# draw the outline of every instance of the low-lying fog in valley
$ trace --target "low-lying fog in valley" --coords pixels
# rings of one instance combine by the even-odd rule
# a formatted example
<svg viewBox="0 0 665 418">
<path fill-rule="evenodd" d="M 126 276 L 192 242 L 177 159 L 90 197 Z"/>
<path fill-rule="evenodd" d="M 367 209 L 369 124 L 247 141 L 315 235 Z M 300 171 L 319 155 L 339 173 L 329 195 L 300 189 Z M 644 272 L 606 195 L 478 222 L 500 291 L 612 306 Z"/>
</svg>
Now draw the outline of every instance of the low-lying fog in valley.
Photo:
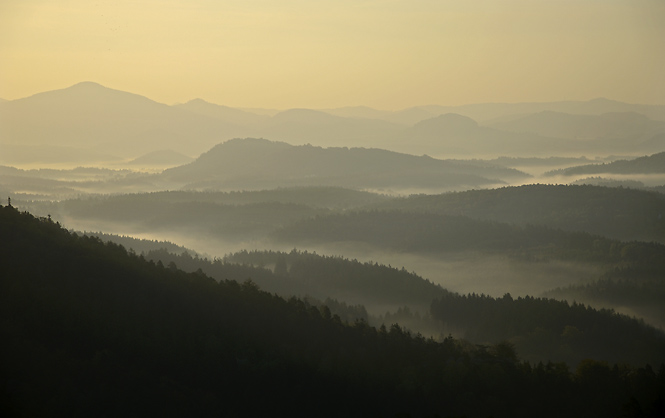
<svg viewBox="0 0 665 418">
<path fill-rule="evenodd" d="M 171 107 L 89 82 L 64 89 L 0 104 L 0 162 L 0 195 L 7 196 L 7 205 L 31 213 L 50 225 L 56 222 L 76 234 L 118 244 L 160 269 L 208 276 L 222 284 L 231 279 L 287 299 L 295 297 L 350 326 L 395 327 L 444 343 L 453 337 L 468 352 L 502 341 L 524 361 L 579 363 L 588 357 L 632 363 L 660 360 L 665 319 L 665 110 L 665 106 L 640 106 L 602 100 L 549 104 L 519 105 L 519 115 L 510 115 L 514 105 L 483 105 L 495 118 L 477 123 L 469 109 L 428 107 L 401 119 L 400 112 L 382 112 L 378 119 L 336 110 L 293 110 L 264 115 L 198 102 Z M 602 343 L 624 325 L 643 336 L 621 348 Z M 76 114 L 89 107 L 97 122 L 91 125 Z M 42 142 L 52 134 L 58 138 L 58 146 Z M 104 103 L 99 112 L 87 102 Z M 127 142 L 112 142 L 117 134 Z"/>
<path fill-rule="evenodd" d="M 185 247 L 190 253 L 213 261 L 244 250 L 301 251 L 391 266 L 411 272 L 449 291 L 468 294 L 556 297 L 630 313 L 660 327 L 665 323 L 665 311 L 635 309 L 635 302 L 581 292 L 612 277 L 611 271 L 626 263 L 618 252 L 630 240 L 665 243 L 662 215 L 665 211 L 665 153 L 658 153 L 665 144 L 665 107 L 632 105 L 604 100 L 516 105 L 500 104 L 453 108 L 426 107 L 403 118 L 409 112 L 355 113 L 351 110 L 292 110 L 263 115 L 200 101 L 170 107 L 92 83 L 81 83 L 69 88 L 3 103 L 1 190 L 17 208 L 57 221 L 74 231 L 129 237 L 152 241 L 136 252 L 158 249 L 161 240 Z M 355 297 L 352 303 L 365 304 L 371 315 L 384 316 L 382 309 L 398 310 L 401 304 L 381 305 Z M 91 126 L 77 115 L 90 99 L 103 104 L 99 110 L 90 109 L 98 122 Z M 614 280 L 633 280 L 643 291 L 648 282 L 662 290 L 661 281 L 636 276 Z M 132 138 L 132 146 L 111 141 L 110 128 Z M 49 134 L 60 138 L 57 146 L 42 142 Z M 47 110 L 53 115 L 34 126 L 33 121 Z M 410 307 L 426 316 L 428 306 Z M 163 123 L 158 133 L 147 128 Z"/>
<path fill-rule="evenodd" d="M 661 0 L 563 1 L 304 1 L 174 0 L 166 2 L 5 0 L 0 3 L 0 407 L 0 417 L 338 417 L 653 418 L 665 416 L 665 2 Z"/>
</svg>

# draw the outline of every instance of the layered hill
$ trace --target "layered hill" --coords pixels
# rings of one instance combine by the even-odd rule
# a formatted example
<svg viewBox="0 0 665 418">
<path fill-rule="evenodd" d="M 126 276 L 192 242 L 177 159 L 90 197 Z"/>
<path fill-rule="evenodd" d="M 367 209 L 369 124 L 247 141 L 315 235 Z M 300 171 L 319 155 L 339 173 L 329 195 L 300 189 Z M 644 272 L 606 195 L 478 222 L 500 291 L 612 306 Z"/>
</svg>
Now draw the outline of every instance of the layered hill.
<svg viewBox="0 0 665 418">
<path fill-rule="evenodd" d="M 606 113 L 599 115 L 578 115 L 549 111 L 545 111 L 518 118 L 513 120 L 493 123 L 491 126 L 497 129 L 515 132 L 527 132 L 549 137 L 588 140 L 600 138 L 636 138 L 652 136 L 657 133 L 665 131 L 665 122 L 652 120 L 642 114 L 633 112 L 617 113 Z"/>
<path fill-rule="evenodd" d="M 83 82 L 68 88 L 41 93 L 25 98 L 4 103 L 0 112 L 0 142 L 8 144 L 70 146 L 80 148 L 92 148 L 124 157 L 136 157 L 140 154 L 160 149 L 169 148 L 185 154 L 197 154 L 218 141 L 220 137 L 232 137 L 239 133 L 233 125 L 201 115 L 185 111 L 154 101 L 142 96 L 108 88 L 95 83 Z"/>
<path fill-rule="evenodd" d="M 519 363 L 512 345 L 506 343 L 467 349 L 450 337 L 440 343 L 412 336 L 396 325 L 378 330 L 361 323 L 345 325 L 327 309 L 312 307 L 294 298 L 288 301 L 258 290 L 252 282 L 214 281 L 201 272 L 189 274 L 127 253 L 123 247 L 73 235 L 48 219 L 38 220 L 11 207 L 0 207 L 0 226 L 3 274 L 0 278 L 1 335 L 3 339 L 2 374 L 2 411 L 5 416 L 44 415 L 57 411 L 68 416 L 89 416 L 103 413 L 117 415 L 140 414 L 144 416 L 220 415 L 251 416 L 270 414 L 297 416 L 342 416 L 351 410 L 362 415 L 392 415 L 406 411 L 412 416 L 453 415 L 482 416 L 557 416 L 583 411 L 588 416 L 602 416 L 632 402 L 652 412 L 658 406 L 659 393 L 639 391 L 645 385 L 658 385 L 665 372 L 656 375 L 650 367 L 615 372 L 604 362 L 589 360 L 581 363 L 573 377 L 564 364 L 530 365 Z M 627 334 L 624 325 L 604 328 L 621 330 L 623 339 L 628 335 L 656 348 L 659 334 L 634 322 Z M 542 413 L 542 401 L 552 396 L 553 387 L 565 399 Z M 591 310 L 587 317 L 605 317 L 609 324 L 623 319 Z M 602 396 L 595 394 L 602 382 Z"/>
<path fill-rule="evenodd" d="M 628 160 L 620 160 L 609 163 L 597 164 L 592 164 L 577 166 L 559 170 L 552 171 L 546 174 L 553 175 L 563 175 L 567 176 L 593 174 L 622 174 L 626 175 L 637 174 L 661 174 L 665 173 L 665 152 L 659 153 Z"/>
<path fill-rule="evenodd" d="M 172 150 L 156 150 L 136 158 L 128 162 L 129 165 L 144 166 L 156 166 L 160 167 L 167 166 L 177 166 L 189 163 L 193 160 L 192 158 Z"/>
<path fill-rule="evenodd" d="M 665 242 L 665 196 L 659 193 L 639 190 L 582 185 L 565 186 L 536 184 L 516 187 L 508 187 L 489 190 L 475 190 L 437 195 L 423 195 L 394 200 L 381 205 L 380 208 L 423 213 L 462 215 L 482 220 L 513 223 L 519 225 L 541 225 L 571 231 L 582 231 L 623 240 L 639 240 Z"/>
<path fill-rule="evenodd" d="M 24 98 L 0 103 L 0 145 L 20 148 L 21 160 L 67 162 L 86 161 L 99 163 L 102 156 L 112 160 L 133 158 L 160 149 L 170 149 L 188 155 L 198 155 L 215 144 L 236 137 L 265 137 L 297 144 L 309 143 L 320 146 L 356 146 L 389 149 L 395 151 L 439 156 L 482 155 L 501 155 L 524 156 L 552 154 L 615 153 L 660 151 L 665 143 L 660 125 L 665 118 L 663 107 L 634 105 L 602 100 L 583 102 L 505 104 L 483 104 L 453 107 L 439 106 L 422 106 L 395 112 L 379 111 L 362 106 L 322 111 L 308 109 L 292 109 L 263 115 L 196 99 L 183 104 L 169 106 L 138 95 L 108 88 L 92 82 L 84 82 L 64 89 L 45 92 Z M 579 139 L 591 133 L 601 135 L 592 143 Z M 482 126 L 468 119 L 482 121 L 500 117 L 490 125 Z M 79 155 L 75 160 L 67 156 L 67 147 Z M 579 118 L 590 121 L 583 127 L 575 127 Z M 562 117 L 564 112 L 567 123 L 548 120 Z M 54 151 L 50 156 L 39 148 L 48 148 Z M 30 149 L 36 156 L 30 160 Z"/>
<path fill-rule="evenodd" d="M 195 161 L 187 165 L 166 170 L 162 176 L 167 181 L 183 183 L 194 188 L 238 188 L 249 189 L 313 185 L 395 189 L 416 188 L 448 188 L 469 187 L 502 183 L 504 179 L 527 178 L 525 174 L 516 170 L 493 167 L 480 168 L 476 165 L 455 161 L 438 160 L 425 156 L 420 157 L 377 149 L 353 148 L 324 148 L 312 146 L 293 146 L 285 143 L 258 139 L 247 138 L 231 140 L 218 145 L 202 155 Z"/>
</svg>

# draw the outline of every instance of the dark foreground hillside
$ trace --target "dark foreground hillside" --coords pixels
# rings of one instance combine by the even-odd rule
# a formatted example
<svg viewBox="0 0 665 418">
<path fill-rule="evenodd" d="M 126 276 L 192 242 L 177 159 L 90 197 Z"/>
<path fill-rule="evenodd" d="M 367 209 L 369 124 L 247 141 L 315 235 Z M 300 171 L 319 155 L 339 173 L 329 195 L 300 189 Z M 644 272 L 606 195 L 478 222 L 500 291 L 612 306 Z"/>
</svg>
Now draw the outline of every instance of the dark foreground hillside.
<svg viewBox="0 0 665 418">
<path fill-rule="evenodd" d="M 665 366 L 630 368 L 586 359 L 571 373 L 565 364 L 519 363 L 510 344 L 466 348 L 451 338 L 439 343 L 410 335 L 397 326 L 375 330 L 362 322 L 348 326 L 324 309 L 311 308 L 295 298 L 287 301 L 259 290 L 251 282 L 215 281 L 200 273 L 188 273 L 148 262 L 116 245 L 103 244 L 99 239 L 76 237 L 48 219 L 38 219 L 9 207 L 0 207 L 0 339 L 3 343 L 0 361 L 0 415 L 7 416 L 426 416 L 562 417 L 567 416 L 661 416 L 665 408 Z"/>
</svg>

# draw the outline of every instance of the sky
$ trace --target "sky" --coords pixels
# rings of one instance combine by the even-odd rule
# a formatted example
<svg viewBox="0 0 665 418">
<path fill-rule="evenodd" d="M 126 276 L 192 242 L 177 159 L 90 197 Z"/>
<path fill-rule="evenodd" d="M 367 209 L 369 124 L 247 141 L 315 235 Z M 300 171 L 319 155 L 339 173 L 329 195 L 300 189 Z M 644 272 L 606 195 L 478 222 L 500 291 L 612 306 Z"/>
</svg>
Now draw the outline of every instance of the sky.
<svg viewBox="0 0 665 418">
<path fill-rule="evenodd" d="M 166 104 L 181 103 L 196 98 L 233 107 L 286 108 L 328 108 L 362 105 L 390 111 L 427 104 L 454 105 L 485 102 L 535 102 L 569 100 L 588 100 L 601 97 L 634 103 L 665 104 L 665 0 L 153 0 L 1 0 L 0 5 L 0 98 L 12 100 L 90 80 L 111 88 L 133 92 Z"/>
</svg>

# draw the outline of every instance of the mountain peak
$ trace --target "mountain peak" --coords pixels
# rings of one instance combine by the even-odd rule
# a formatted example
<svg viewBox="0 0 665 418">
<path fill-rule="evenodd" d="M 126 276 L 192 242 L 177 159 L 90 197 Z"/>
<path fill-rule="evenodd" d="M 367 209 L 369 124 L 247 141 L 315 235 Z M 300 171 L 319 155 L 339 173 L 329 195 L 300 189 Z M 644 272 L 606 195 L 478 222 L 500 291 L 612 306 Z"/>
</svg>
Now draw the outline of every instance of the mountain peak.
<svg viewBox="0 0 665 418">
<path fill-rule="evenodd" d="M 187 105 L 194 105 L 211 104 L 211 103 L 206 101 L 206 100 L 199 98 L 195 98 L 190 100 L 185 103 Z"/>
<path fill-rule="evenodd" d="M 417 123 L 413 128 L 442 127 L 461 129 L 474 129 L 478 127 L 478 123 L 474 119 L 455 113 L 446 113 Z"/>
<path fill-rule="evenodd" d="M 98 83 L 90 81 L 84 81 L 75 84 L 69 87 L 71 89 L 84 89 L 82 88 L 89 89 L 94 88 L 98 89 L 102 88 L 104 89 L 108 88 Z"/>
</svg>

